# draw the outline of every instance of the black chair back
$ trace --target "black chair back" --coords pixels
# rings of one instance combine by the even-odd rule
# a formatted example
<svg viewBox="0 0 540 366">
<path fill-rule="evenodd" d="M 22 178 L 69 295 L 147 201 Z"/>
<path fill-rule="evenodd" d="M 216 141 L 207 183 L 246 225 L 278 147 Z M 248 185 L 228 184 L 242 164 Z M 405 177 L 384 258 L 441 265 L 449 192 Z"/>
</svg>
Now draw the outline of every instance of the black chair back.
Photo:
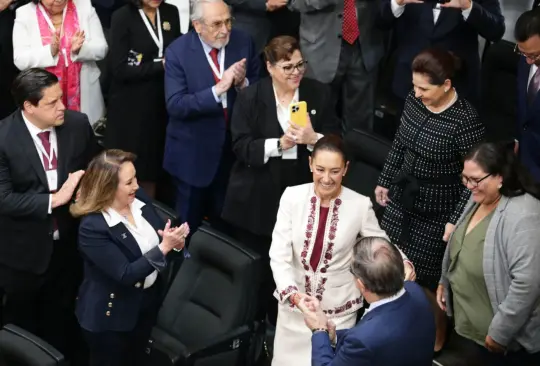
<svg viewBox="0 0 540 366">
<path fill-rule="evenodd" d="M 354 129 L 345 136 L 345 141 L 350 157 L 349 169 L 344 181 L 345 186 L 361 194 L 372 198 L 375 211 L 379 218 L 382 213 L 381 207 L 376 204 L 374 197 L 374 191 L 377 185 L 377 181 L 391 147 L 391 142 L 371 132 L 358 129 Z"/>
<path fill-rule="evenodd" d="M 502 40 L 489 46 L 484 56 L 481 74 L 481 102 L 479 111 L 482 119 L 486 127 L 487 139 L 495 141 L 512 139 L 512 137 L 515 133 L 517 112 L 517 71 L 519 59 L 519 55 L 514 52 L 515 43 Z"/>
<path fill-rule="evenodd" d="M 63 366 L 65 361 L 63 355 L 48 343 L 21 328 L 11 324 L 7 324 L 0 332 L 0 354 L 6 365 L 13 366 Z"/>
<path fill-rule="evenodd" d="M 185 260 L 169 289 L 159 313 L 157 323 L 152 334 L 152 353 L 156 353 L 153 365 L 158 366 L 164 363 L 163 359 L 167 357 L 173 364 L 206 365 L 220 366 L 227 365 L 244 365 L 255 319 L 257 286 L 259 274 L 259 256 L 248 250 L 232 239 L 218 232 L 209 226 L 202 226 L 193 236 L 190 243 L 191 258 Z"/>
</svg>

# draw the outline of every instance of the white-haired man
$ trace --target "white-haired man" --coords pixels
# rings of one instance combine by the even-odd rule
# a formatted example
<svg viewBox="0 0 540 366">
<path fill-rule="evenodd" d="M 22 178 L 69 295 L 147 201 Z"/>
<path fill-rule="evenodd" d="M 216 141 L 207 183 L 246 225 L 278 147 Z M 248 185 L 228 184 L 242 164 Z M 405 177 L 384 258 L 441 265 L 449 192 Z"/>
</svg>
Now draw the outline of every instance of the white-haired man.
<svg viewBox="0 0 540 366">
<path fill-rule="evenodd" d="M 194 233 L 204 217 L 220 217 L 231 165 L 233 161 L 229 129 L 229 121 L 238 90 L 256 81 L 260 73 L 260 63 L 254 44 L 249 36 L 238 30 L 232 30 L 232 17 L 228 6 L 221 0 L 194 0 L 191 17 L 194 29 L 172 43 L 166 51 L 165 60 L 165 88 L 167 108 L 169 114 L 164 161 L 164 168 L 172 175 L 176 189 L 176 210 L 183 221 L 187 221 Z"/>
</svg>

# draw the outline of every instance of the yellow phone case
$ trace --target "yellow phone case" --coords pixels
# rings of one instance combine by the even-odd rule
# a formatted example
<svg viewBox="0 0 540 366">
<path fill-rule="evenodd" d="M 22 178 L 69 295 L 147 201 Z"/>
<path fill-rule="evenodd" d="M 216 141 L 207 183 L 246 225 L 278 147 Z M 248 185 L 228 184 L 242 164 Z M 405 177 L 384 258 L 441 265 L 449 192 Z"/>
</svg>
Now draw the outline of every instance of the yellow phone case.
<svg viewBox="0 0 540 366">
<path fill-rule="evenodd" d="M 303 101 L 296 103 L 292 103 L 289 107 L 290 121 L 295 124 L 301 127 L 305 127 L 307 124 L 307 103 Z"/>
</svg>

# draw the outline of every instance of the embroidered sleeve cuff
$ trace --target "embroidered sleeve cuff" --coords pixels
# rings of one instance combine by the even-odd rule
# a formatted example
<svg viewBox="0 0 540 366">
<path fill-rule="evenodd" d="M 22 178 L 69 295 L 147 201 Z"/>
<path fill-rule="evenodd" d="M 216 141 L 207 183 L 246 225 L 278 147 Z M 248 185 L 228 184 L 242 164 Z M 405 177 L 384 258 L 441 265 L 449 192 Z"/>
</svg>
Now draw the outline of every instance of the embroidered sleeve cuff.
<svg viewBox="0 0 540 366">
<path fill-rule="evenodd" d="M 264 149 L 264 163 L 266 164 L 268 161 L 270 157 L 279 157 L 280 155 L 278 150 L 277 145 L 279 139 L 275 138 L 270 138 L 272 139 L 267 139 L 265 140 Z"/>
<path fill-rule="evenodd" d="M 324 135 L 319 133 L 317 133 L 317 138 L 316 142 L 321 139 Z M 313 151 L 314 145 L 307 145 L 307 149 L 310 151 Z"/>
<path fill-rule="evenodd" d="M 396 0 L 391 0 L 390 3 L 391 8 L 393 15 L 397 18 L 399 18 L 403 13 L 405 9 L 405 5 L 398 5 Z"/>
<path fill-rule="evenodd" d="M 286 303 L 292 295 L 298 292 L 298 290 L 297 286 L 292 285 L 279 292 L 279 299 L 281 303 Z"/>
<path fill-rule="evenodd" d="M 471 0 L 470 6 L 469 8 L 462 10 L 462 15 L 465 21 L 467 20 L 470 15 L 471 12 L 473 7 L 473 3 Z"/>
</svg>

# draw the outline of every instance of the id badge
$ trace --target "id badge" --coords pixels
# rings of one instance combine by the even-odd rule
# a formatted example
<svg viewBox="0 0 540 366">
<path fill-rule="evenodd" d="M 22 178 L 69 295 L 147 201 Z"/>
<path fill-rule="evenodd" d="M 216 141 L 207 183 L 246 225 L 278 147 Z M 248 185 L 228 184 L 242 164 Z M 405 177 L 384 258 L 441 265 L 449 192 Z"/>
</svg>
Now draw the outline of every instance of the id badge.
<svg viewBox="0 0 540 366">
<path fill-rule="evenodd" d="M 58 188 L 58 179 L 57 170 L 48 170 L 50 171 L 46 171 L 46 173 L 49 189 L 51 191 L 56 191 Z"/>
</svg>

